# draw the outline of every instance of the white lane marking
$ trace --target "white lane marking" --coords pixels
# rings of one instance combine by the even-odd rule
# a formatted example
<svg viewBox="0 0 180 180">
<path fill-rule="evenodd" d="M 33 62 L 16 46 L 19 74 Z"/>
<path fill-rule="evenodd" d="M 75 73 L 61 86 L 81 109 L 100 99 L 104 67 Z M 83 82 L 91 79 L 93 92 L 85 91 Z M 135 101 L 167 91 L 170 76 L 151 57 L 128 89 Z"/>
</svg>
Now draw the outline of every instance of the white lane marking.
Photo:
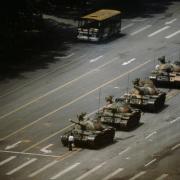
<svg viewBox="0 0 180 180">
<path fill-rule="evenodd" d="M 121 64 L 123 65 L 127 65 L 136 60 L 136 58 L 133 58 L 129 60 L 130 61 L 124 62 Z"/>
<path fill-rule="evenodd" d="M 138 178 L 146 173 L 146 171 L 141 171 L 141 172 L 137 174 L 128 180 L 134 180 Z"/>
<path fill-rule="evenodd" d="M 169 174 L 162 174 L 161 176 L 155 179 L 156 180 L 161 180 L 165 179 L 168 175 Z"/>
<path fill-rule="evenodd" d="M 127 148 L 118 154 L 121 155 L 130 150 L 132 148 L 130 147 Z"/>
<path fill-rule="evenodd" d="M 168 39 L 180 33 L 180 30 L 177 31 L 165 37 L 167 39 Z"/>
<path fill-rule="evenodd" d="M 11 145 L 6 146 L 5 150 L 8 150 L 14 148 L 20 144 L 21 143 L 23 142 L 21 141 L 19 141 Z"/>
<path fill-rule="evenodd" d="M 90 60 L 89 62 L 92 63 L 97 61 L 101 59 L 102 58 L 103 58 L 102 54 L 101 56 L 99 56 L 95 58 Z"/>
<path fill-rule="evenodd" d="M 156 134 L 158 132 L 155 131 L 153 132 L 144 138 L 147 139 Z"/>
<path fill-rule="evenodd" d="M 63 156 L 49 155 L 44 154 L 30 153 L 21 152 L 13 151 L 8 151 L 0 150 L 0 152 L 5 153 L 17 154 L 26 155 L 30 155 L 44 157 L 46 157 L 59 158 Z"/>
<path fill-rule="evenodd" d="M 172 124 L 180 120 L 180 117 L 177 117 L 177 118 L 171 121 L 170 120 L 170 124 Z"/>
<path fill-rule="evenodd" d="M 172 151 L 180 147 L 180 144 L 179 144 L 175 145 L 175 146 L 171 148 Z"/>
<path fill-rule="evenodd" d="M 148 35 L 148 37 L 151 37 L 169 28 L 170 28 L 170 26 L 166 26 Z"/>
<path fill-rule="evenodd" d="M 154 159 L 152 160 L 143 166 L 146 167 L 150 165 L 156 161 L 156 159 Z"/>
<path fill-rule="evenodd" d="M 5 174 L 7 175 L 11 175 L 25 167 L 37 160 L 38 159 L 34 158 L 24 163 L 16 168 L 12 170 Z"/>
<path fill-rule="evenodd" d="M 55 56 L 54 59 L 66 59 L 71 57 L 75 54 L 73 53 L 70 54 L 66 56 Z"/>
<path fill-rule="evenodd" d="M 10 157 L 0 162 L 0 166 L 1 166 L 7 163 L 16 158 L 16 156 L 10 156 Z"/>
<path fill-rule="evenodd" d="M 28 175 L 28 177 L 33 177 L 37 175 L 43 171 L 49 168 L 59 162 L 60 161 L 55 160 L 50 163 L 46 165 L 34 172 Z"/>
<path fill-rule="evenodd" d="M 74 180 L 81 180 L 88 176 L 102 167 L 107 163 L 105 162 L 104 162 L 99 165 L 90 170 L 79 177 Z"/>
<path fill-rule="evenodd" d="M 0 140 L 4 140 L 12 136 L 25 129 L 42 120 L 42 119 L 47 117 L 53 114 L 66 107 L 67 107 L 76 102 L 91 94 L 95 92 L 101 88 L 102 88 L 116 81 L 140 68 L 151 62 L 151 60 L 147 60 L 147 61 L 141 64 L 122 74 L 102 84 L 96 88 L 82 95 L 66 104 L 51 112 L 40 118 L 25 126 L 19 129 L 3 138 L 0 139 Z M 22 152 L 25 152 L 42 143 L 55 136 L 65 130 L 72 126 L 73 125 L 70 125 L 54 133 L 40 141 L 26 149 Z"/>
<path fill-rule="evenodd" d="M 137 34 L 151 27 L 153 25 L 146 25 L 146 26 L 136 31 L 131 33 L 130 35 L 132 36 Z"/>
<path fill-rule="evenodd" d="M 56 179 L 63 175 L 69 171 L 73 169 L 79 165 L 81 164 L 79 163 L 75 163 L 75 164 L 65 169 L 57 174 L 50 178 L 52 180 Z"/>
<path fill-rule="evenodd" d="M 124 168 L 119 168 L 113 172 L 101 180 L 108 180 L 116 175 L 120 172 L 124 170 Z"/>
<path fill-rule="evenodd" d="M 165 25 L 171 24 L 177 20 L 176 18 L 174 19 L 173 19 L 170 21 L 165 22 Z"/>
<path fill-rule="evenodd" d="M 46 146 L 39 150 L 44 153 L 51 153 L 52 151 L 53 150 L 49 150 L 47 149 L 55 144 L 50 144 Z"/>
<path fill-rule="evenodd" d="M 146 19 L 133 19 L 130 21 L 135 22 L 142 22 L 148 20 Z"/>
<path fill-rule="evenodd" d="M 113 88 L 118 89 L 120 88 L 116 86 L 116 87 Z"/>
<path fill-rule="evenodd" d="M 0 119 L 2 119 L 22 109 L 42 99 L 48 96 L 49 95 L 50 95 L 69 85 L 79 80 L 92 73 L 95 72 L 101 68 L 102 68 L 107 65 L 119 59 L 120 58 L 116 57 L 114 58 L 110 61 L 109 61 L 106 63 L 97 67 L 97 68 L 91 70 L 84 74 L 83 74 L 80 76 L 62 85 L 57 87 L 58 88 L 53 89 L 50 91 L 38 97 L 23 105 L 5 114 L 1 116 L 0 115 Z"/>
<path fill-rule="evenodd" d="M 131 23 L 121 28 L 121 30 L 124 30 L 134 25 L 134 23 Z"/>
</svg>

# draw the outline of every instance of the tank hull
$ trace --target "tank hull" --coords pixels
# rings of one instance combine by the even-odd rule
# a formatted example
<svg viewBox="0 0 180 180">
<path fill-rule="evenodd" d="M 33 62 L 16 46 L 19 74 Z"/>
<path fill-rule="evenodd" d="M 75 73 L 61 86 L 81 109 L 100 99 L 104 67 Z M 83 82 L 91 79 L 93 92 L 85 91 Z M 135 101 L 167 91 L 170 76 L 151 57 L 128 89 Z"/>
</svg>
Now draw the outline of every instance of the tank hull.
<svg viewBox="0 0 180 180">
<path fill-rule="evenodd" d="M 111 116 L 107 116 L 102 114 L 101 121 L 102 123 L 118 128 L 123 129 L 127 130 L 125 129 L 130 129 L 138 126 L 140 121 L 141 115 L 141 111 L 137 109 L 135 110 L 134 110 L 130 113 L 118 113 Z"/>
<path fill-rule="evenodd" d="M 155 95 L 145 95 L 139 96 L 130 94 L 126 94 L 120 98 L 124 101 L 128 101 L 131 106 L 135 108 L 137 108 L 145 111 L 154 112 L 152 113 L 157 112 L 164 106 L 166 97 L 166 93 L 164 92 L 160 92 L 159 94 Z"/>
<path fill-rule="evenodd" d="M 85 147 L 94 149 L 107 144 L 112 143 L 115 135 L 115 129 L 111 127 L 109 127 L 101 131 L 86 131 L 78 130 L 80 131 L 72 130 L 68 132 L 62 136 L 61 137 L 61 141 L 64 146 L 68 146 L 68 136 L 72 133 L 74 137 L 74 145 L 77 147 Z"/>
<path fill-rule="evenodd" d="M 164 85 L 171 86 L 180 86 L 180 73 L 173 72 L 171 73 L 165 73 L 165 72 L 160 74 L 156 73 L 152 73 L 149 77 L 150 81 L 151 79 L 155 85 L 159 86 L 163 85 L 162 86 Z"/>
</svg>

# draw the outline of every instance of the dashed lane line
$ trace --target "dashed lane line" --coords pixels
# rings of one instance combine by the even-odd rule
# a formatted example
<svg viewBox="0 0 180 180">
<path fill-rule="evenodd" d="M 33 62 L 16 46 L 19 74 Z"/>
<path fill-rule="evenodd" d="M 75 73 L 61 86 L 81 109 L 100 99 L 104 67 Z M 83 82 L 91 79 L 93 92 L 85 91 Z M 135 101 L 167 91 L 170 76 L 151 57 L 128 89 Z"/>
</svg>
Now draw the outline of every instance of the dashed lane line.
<svg viewBox="0 0 180 180">
<path fill-rule="evenodd" d="M 24 163 L 12 170 L 6 173 L 6 175 L 11 175 L 25 167 L 34 162 L 38 159 L 35 158 L 32 158 L 32 159 Z"/>
<path fill-rule="evenodd" d="M 167 29 L 171 27 L 170 26 L 166 26 L 148 35 L 148 37 L 150 37 L 154 36 Z"/>
<path fill-rule="evenodd" d="M 127 148 L 118 154 L 121 155 L 130 150 L 132 148 L 130 147 Z"/>
<path fill-rule="evenodd" d="M 167 39 L 171 38 L 178 34 L 180 34 L 180 30 L 177 31 L 165 37 Z"/>
<path fill-rule="evenodd" d="M 124 30 L 134 25 L 134 23 L 131 23 L 121 28 L 121 30 Z"/>
<path fill-rule="evenodd" d="M 41 168 L 34 172 L 28 175 L 28 177 L 32 178 L 33 177 L 37 175 L 47 169 L 51 167 L 60 161 L 55 160 L 53 161 L 48 164 L 47 164 Z"/>
<path fill-rule="evenodd" d="M 170 21 L 165 22 L 165 25 L 167 25 L 171 24 L 177 20 L 176 18 L 174 19 L 173 19 Z"/>
<path fill-rule="evenodd" d="M 141 68 L 150 62 L 151 62 L 151 60 L 147 60 L 147 61 L 139 65 L 128 71 L 127 71 L 124 73 L 110 80 L 94 89 L 80 96 L 66 104 L 56 109 L 41 117 L 27 125 L 19 129 L 14 132 L 11 133 L 3 138 L 0 139 L 0 140 L 4 140 L 10 137 L 27 128 L 42 120 L 59 111 L 71 105 L 89 95 L 106 86 L 109 84 L 113 83 L 113 82 L 118 80 L 127 75 L 130 73 L 134 72 L 136 70 Z"/>
<path fill-rule="evenodd" d="M 162 174 L 161 176 L 155 179 L 156 180 L 162 180 L 166 178 L 167 176 L 168 178 L 168 174 Z"/>
<path fill-rule="evenodd" d="M 171 121 L 170 120 L 170 124 L 172 124 L 180 120 L 180 117 L 177 117 L 177 118 Z"/>
<path fill-rule="evenodd" d="M 50 180 L 54 180 L 60 177 L 71 170 L 75 168 L 79 165 L 80 165 L 79 161 L 78 163 L 76 163 L 71 166 L 67 168 L 62 171 L 61 171 L 57 174 L 50 178 Z"/>
<path fill-rule="evenodd" d="M 103 180 L 108 180 L 113 177 L 125 169 L 123 168 L 118 168 L 118 169 L 111 173 L 109 175 L 102 179 Z"/>
<path fill-rule="evenodd" d="M 178 144 L 174 146 L 171 148 L 171 151 L 173 151 L 180 147 L 180 144 Z"/>
<path fill-rule="evenodd" d="M 99 56 L 95 58 L 90 60 L 89 62 L 92 63 L 97 61 L 103 58 L 103 55 L 102 55 L 100 56 Z"/>
<path fill-rule="evenodd" d="M 10 157 L 0 162 L 0 166 L 1 166 L 7 163 L 16 158 L 16 156 L 10 156 Z"/>
<path fill-rule="evenodd" d="M 104 68 L 102 67 L 106 66 L 111 63 L 119 59 L 120 58 L 116 57 L 114 58 L 110 61 L 109 61 L 106 63 L 97 67 L 97 68 L 91 70 L 86 73 L 85 73 L 80 76 L 79 76 L 76 78 L 62 85 L 57 87 L 58 88 L 53 89 L 50 91 L 38 97 L 23 105 L 5 114 L 1 116 L 0 115 L 0 119 L 2 119 L 8 116 L 21 110 L 34 103 L 54 93 L 67 86 L 79 80 L 92 73 L 95 72 L 101 68 Z"/>
<path fill-rule="evenodd" d="M 144 138 L 147 139 L 156 134 L 158 132 L 156 131 L 153 132 Z"/>
<path fill-rule="evenodd" d="M 102 167 L 107 163 L 105 162 L 104 162 L 99 165 L 88 171 L 82 175 L 75 179 L 76 180 L 81 180 L 87 177 L 88 176 Z"/>
<path fill-rule="evenodd" d="M 146 167 L 154 163 L 154 161 L 155 163 L 157 159 L 154 159 L 152 160 L 143 166 Z"/>
<path fill-rule="evenodd" d="M 146 171 L 142 171 L 140 172 L 128 180 L 134 180 L 138 178 L 146 173 Z"/>
<path fill-rule="evenodd" d="M 151 27 L 153 25 L 146 25 L 145 27 L 141 28 L 140 29 L 136 31 L 131 33 L 130 35 L 132 36 L 137 34 Z"/>
</svg>

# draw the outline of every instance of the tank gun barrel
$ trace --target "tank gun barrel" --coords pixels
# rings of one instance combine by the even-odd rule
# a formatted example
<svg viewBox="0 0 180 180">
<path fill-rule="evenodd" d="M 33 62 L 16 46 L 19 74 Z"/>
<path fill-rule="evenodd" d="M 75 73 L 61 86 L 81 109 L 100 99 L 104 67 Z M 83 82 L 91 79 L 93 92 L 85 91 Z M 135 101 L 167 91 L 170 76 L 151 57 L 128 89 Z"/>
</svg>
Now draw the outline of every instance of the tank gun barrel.
<svg viewBox="0 0 180 180">
<path fill-rule="evenodd" d="M 71 120 L 69 121 L 73 123 L 81 126 L 81 128 L 85 128 L 86 126 L 85 125 L 80 123 L 81 122 L 77 122 L 75 121 Z"/>
</svg>

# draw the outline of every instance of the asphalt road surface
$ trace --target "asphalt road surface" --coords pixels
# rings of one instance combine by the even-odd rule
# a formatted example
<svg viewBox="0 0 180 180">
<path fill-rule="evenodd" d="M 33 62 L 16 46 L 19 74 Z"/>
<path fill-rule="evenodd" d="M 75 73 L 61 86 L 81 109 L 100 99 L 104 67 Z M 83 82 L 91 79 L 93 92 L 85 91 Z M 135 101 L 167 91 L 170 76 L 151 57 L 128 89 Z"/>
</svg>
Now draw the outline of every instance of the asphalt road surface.
<svg viewBox="0 0 180 180">
<path fill-rule="evenodd" d="M 178 89 L 162 89 L 168 93 L 165 107 L 158 114 L 147 113 L 143 114 L 141 120 L 141 125 L 137 128 L 129 132 L 117 130 L 114 143 L 97 150 L 92 150 L 74 147 L 72 153 L 60 143 L 60 136 L 71 127 L 70 118 L 75 119 L 77 114 L 81 112 L 88 112 L 92 117 L 99 107 L 99 93 L 101 88 L 100 107 L 104 105 L 104 98 L 108 95 L 113 95 L 117 97 L 123 94 L 132 87 L 131 82 L 136 77 L 147 77 L 154 67 L 156 58 L 163 55 L 172 60 L 179 60 L 180 56 L 180 2 L 174 2 L 165 12 L 145 17 L 129 19 L 123 19 L 122 32 L 123 36 L 102 44 L 98 44 L 78 42 L 73 44 L 69 44 L 69 50 L 65 52 L 67 54 L 52 57 L 59 60 L 53 64 L 49 64 L 48 69 L 41 69 L 31 72 L 21 74 L 23 78 L 11 79 L 1 82 L 0 93 L 0 179 L 6 180 L 10 179 L 17 180 L 33 179 L 41 180 L 50 179 L 79 180 L 84 179 L 89 180 L 126 179 L 133 180 L 137 179 L 150 180 L 161 180 L 165 179 L 172 180 L 180 180 L 180 160 L 179 156 L 180 150 L 180 110 L 179 108 L 180 96 Z"/>
</svg>

